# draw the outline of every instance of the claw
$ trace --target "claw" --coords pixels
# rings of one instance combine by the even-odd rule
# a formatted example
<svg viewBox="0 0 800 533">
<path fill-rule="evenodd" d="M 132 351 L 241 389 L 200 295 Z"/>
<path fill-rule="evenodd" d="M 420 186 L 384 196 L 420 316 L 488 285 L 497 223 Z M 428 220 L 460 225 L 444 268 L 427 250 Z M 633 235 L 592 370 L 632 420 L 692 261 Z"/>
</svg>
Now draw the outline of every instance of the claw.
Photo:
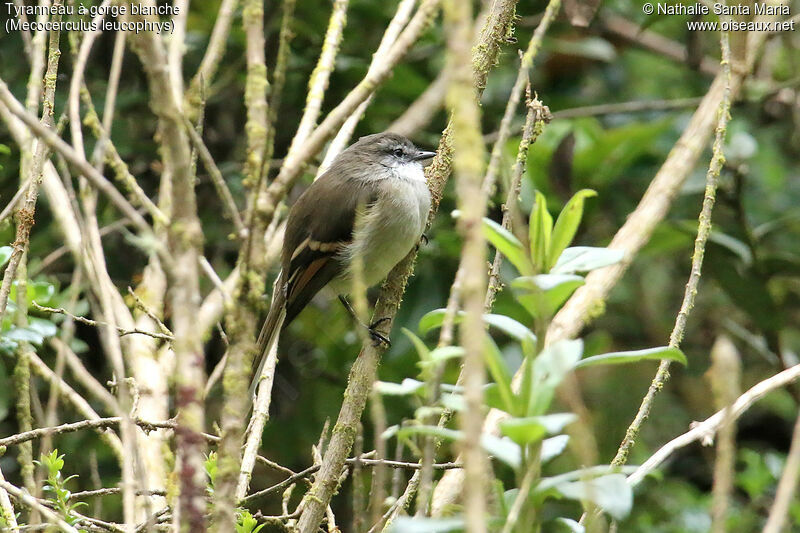
<svg viewBox="0 0 800 533">
<path fill-rule="evenodd" d="M 374 346 L 379 346 L 381 343 L 388 347 L 391 347 L 391 343 L 390 339 L 386 336 L 377 331 L 377 327 L 382 323 L 390 321 L 390 318 L 386 317 L 378 319 L 368 326 L 368 330 L 370 335 L 374 342 Z"/>
</svg>

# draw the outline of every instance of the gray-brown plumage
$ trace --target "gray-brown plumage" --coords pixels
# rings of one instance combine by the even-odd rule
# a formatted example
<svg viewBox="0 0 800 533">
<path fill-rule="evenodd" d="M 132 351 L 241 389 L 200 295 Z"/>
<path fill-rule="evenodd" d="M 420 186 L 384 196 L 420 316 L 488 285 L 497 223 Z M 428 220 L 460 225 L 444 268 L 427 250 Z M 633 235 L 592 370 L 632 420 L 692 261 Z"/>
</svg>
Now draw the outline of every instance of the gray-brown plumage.
<svg viewBox="0 0 800 533">
<path fill-rule="evenodd" d="M 364 137 L 343 151 L 330 166 L 298 199 L 289 211 L 281 258 L 281 272 L 276 283 L 270 310 L 259 335 L 256 370 L 251 393 L 255 388 L 268 352 L 277 342 L 279 334 L 323 287 L 329 284 L 340 294 L 348 293 L 352 283 L 350 265 L 353 258 L 358 257 L 362 262 L 364 283 L 368 286 L 376 285 L 418 243 L 425 226 L 430 205 L 430 197 L 424 176 L 422 162 L 431 158 L 435 153 L 418 150 L 406 137 L 391 133 L 381 133 Z"/>
</svg>

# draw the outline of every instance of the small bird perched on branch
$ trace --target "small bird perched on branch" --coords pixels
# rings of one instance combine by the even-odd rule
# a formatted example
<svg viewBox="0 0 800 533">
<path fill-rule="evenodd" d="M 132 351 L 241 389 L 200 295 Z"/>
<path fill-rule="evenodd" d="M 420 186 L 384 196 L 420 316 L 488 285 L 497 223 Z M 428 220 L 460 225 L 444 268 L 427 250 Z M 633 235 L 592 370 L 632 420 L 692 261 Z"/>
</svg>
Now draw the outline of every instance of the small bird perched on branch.
<svg viewBox="0 0 800 533">
<path fill-rule="evenodd" d="M 376 285 L 418 244 L 425 227 L 431 199 L 422 168 L 436 153 L 419 150 L 405 137 L 392 133 L 379 133 L 362 138 L 342 152 L 331 165 L 298 199 L 289 211 L 281 257 L 281 271 L 275 284 L 271 306 L 259 336 L 256 369 L 251 388 L 251 395 L 255 390 L 269 352 L 277 344 L 280 333 L 324 286 L 331 285 L 351 313 L 349 305 L 342 296 L 352 290 L 354 261 L 360 261 L 361 280 L 366 287 Z M 367 327 L 374 339 L 389 343 L 375 328 L 380 320 Z"/>
</svg>

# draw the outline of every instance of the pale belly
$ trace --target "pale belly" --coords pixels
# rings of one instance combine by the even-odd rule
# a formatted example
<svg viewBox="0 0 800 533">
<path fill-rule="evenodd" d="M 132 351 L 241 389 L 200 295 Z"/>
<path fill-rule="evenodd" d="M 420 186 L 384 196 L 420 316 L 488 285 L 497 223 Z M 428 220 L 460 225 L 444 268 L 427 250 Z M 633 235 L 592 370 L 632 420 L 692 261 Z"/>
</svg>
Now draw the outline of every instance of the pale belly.
<svg viewBox="0 0 800 533">
<path fill-rule="evenodd" d="M 427 187 L 424 182 L 412 181 L 402 181 L 392 184 L 396 189 L 389 194 L 384 194 L 364 218 L 354 236 L 354 241 L 345 251 L 346 257 L 362 261 L 363 282 L 367 287 L 375 285 L 383 280 L 392 268 L 404 258 L 418 243 L 424 230 L 430 205 L 430 198 Z M 352 269 L 347 269 L 343 274 L 332 281 L 330 285 L 338 294 L 349 294 L 353 288 Z M 378 217 L 376 213 L 391 213 L 391 215 Z"/>
</svg>

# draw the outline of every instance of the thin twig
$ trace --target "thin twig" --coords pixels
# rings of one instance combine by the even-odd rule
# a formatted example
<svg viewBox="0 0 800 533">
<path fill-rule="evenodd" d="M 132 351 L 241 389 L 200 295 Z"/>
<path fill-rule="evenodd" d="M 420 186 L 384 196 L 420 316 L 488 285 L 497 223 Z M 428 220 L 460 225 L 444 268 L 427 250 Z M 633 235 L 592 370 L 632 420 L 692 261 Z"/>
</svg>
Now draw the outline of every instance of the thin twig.
<svg viewBox="0 0 800 533">
<path fill-rule="evenodd" d="M 76 321 L 94 327 L 108 327 L 110 324 L 100 321 L 96 321 L 75 315 L 62 308 L 54 308 L 42 306 L 35 302 L 31 302 L 36 309 L 43 312 L 59 314 L 63 314 Z M 172 335 L 147 331 L 136 328 L 131 330 L 127 330 L 121 327 L 117 326 L 115 328 L 121 336 L 136 334 L 146 335 L 161 340 L 172 341 L 175 339 Z"/>
<path fill-rule="evenodd" d="M 102 418 L 91 418 L 72 423 L 68 423 L 57 426 L 39 428 L 0 439 L 0 446 L 11 446 L 41 438 L 46 435 L 69 433 L 89 429 L 103 429 L 119 425 L 124 418 L 118 416 Z M 140 419 L 131 419 L 132 422 L 146 432 L 162 429 L 174 430 L 179 426 L 175 420 L 159 421 L 148 421 Z M 219 443 L 220 437 L 206 433 L 200 433 L 201 437 L 211 443 Z"/>
<path fill-rule="evenodd" d="M 724 410 L 716 413 L 702 422 L 693 424 L 691 430 L 668 442 L 654 453 L 627 478 L 628 485 L 637 486 L 644 478 L 656 469 L 676 451 L 698 440 L 710 441 L 728 415 Z M 800 363 L 758 383 L 737 398 L 730 408 L 729 416 L 736 420 L 756 402 L 771 392 L 796 381 L 800 378 Z"/>
<path fill-rule="evenodd" d="M 244 504 L 267 495 L 279 492 L 290 485 L 309 477 L 320 470 L 321 465 L 317 464 L 291 475 L 282 481 L 272 486 L 250 494 L 243 498 L 240 503 Z M 355 465 L 357 462 L 363 466 L 376 467 L 386 467 L 403 470 L 419 470 L 423 467 L 418 463 L 377 459 L 349 458 L 344 462 L 349 465 Z M 433 463 L 432 469 L 443 471 L 463 468 L 463 464 L 456 462 L 448 462 L 444 463 Z"/>
<path fill-rule="evenodd" d="M 788 512 L 797 490 L 800 479 L 800 414 L 795 423 L 791 444 L 770 512 L 762 533 L 779 533 L 784 530 Z"/>
<path fill-rule="evenodd" d="M 26 195 L 28 188 L 33 181 L 34 177 L 30 175 L 20 186 L 19 188 L 12 198 L 0 214 L 0 222 L 6 219 L 14 210 L 19 201 Z"/>
<path fill-rule="evenodd" d="M 697 107 L 702 101 L 704 97 L 692 97 L 690 98 L 682 98 L 662 100 L 641 100 L 579 107 L 571 108 L 553 112 L 553 119 L 568 119 L 580 117 L 653 111 L 662 111 Z"/>
<path fill-rule="evenodd" d="M 231 24 L 239 0 L 222 0 L 206 50 L 196 73 L 191 80 L 185 94 L 187 117 L 191 122 L 201 103 L 200 95 L 203 91 L 203 87 L 208 87 L 216 74 L 219 63 L 224 55 Z"/>
<path fill-rule="evenodd" d="M 185 119 L 184 123 L 186 131 L 193 145 L 198 152 L 202 161 L 221 200 L 226 213 L 234 224 L 237 233 L 241 238 L 246 230 L 237 206 L 233 197 L 221 172 L 214 161 L 213 157 L 204 143 L 200 135 L 189 120 Z"/>
</svg>

